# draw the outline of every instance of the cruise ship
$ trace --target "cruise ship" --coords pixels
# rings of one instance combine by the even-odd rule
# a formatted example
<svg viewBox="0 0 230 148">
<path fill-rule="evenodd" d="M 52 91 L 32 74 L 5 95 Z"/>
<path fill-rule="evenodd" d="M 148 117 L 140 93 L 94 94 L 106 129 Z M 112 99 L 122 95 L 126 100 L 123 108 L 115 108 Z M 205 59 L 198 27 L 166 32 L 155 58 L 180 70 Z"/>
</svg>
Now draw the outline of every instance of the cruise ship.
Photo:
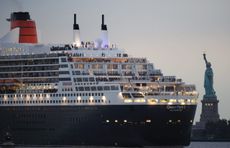
<svg viewBox="0 0 230 148">
<path fill-rule="evenodd" d="M 107 26 L 102 15 L 101 34 L 99 38 L 94 41 L 82 41 L 80 35 L 80 28 L 78 23 L 76 14 L 74 14 L 73 35 L 73 40 L 71 44 L 43 44 L 39 42 L 35 20 L 31 20 L 29 12 L 13 12 L 7 20 L 10 24 L 10 31 L 0 39 L 0 145 L 13 144 L 11 145 L 42 146 L 71 146 L 75 145 L 86 146 L 126 146 L 130 147 L 143 146 L 174 145 L 189 145 L 190 141 L 190 135 L 196 109 L 198 94 L 194 85 L 185 83 L 182 79 L 172 76 L 163 75 L 160 69 L 156 69 L 153 63 L 149 62 L 146 58 L 135 57 L 130 55 L 124 50 L 119 48 L 115 45 L 109 43 Z"/>
</svg>

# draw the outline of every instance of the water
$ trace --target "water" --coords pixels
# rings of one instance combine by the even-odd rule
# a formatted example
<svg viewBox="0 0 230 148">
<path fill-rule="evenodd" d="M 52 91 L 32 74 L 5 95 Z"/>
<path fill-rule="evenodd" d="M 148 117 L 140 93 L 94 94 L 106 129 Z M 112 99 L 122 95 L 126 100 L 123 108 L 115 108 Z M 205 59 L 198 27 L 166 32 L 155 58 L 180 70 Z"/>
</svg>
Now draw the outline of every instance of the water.
<svg viewBox="0 0 230 148">
<path fill-rule="evenodd" d="M 184 148 L 230 148 L 230 142 L 190 142 L 192 143 L 188 146 Z"/>
<path fill-rule="evenodd" d="M 181 147 L 181 146 L 165 147 L 164 146 L 162 147 L 157 146 L 151 147 L 145 147 L 148 148 L 230 148 L 230 142 L 192 142 L 189 146 Z M 0 145 L 0 148 L 120 148 L 118 147 L 103 147 L 87 146 L 77 146 L 61 147 L 32 147 L 28 146 L 30 147 L 16 146 L 17 147 L 12 146 L 2 147 Z"/>
</svg>

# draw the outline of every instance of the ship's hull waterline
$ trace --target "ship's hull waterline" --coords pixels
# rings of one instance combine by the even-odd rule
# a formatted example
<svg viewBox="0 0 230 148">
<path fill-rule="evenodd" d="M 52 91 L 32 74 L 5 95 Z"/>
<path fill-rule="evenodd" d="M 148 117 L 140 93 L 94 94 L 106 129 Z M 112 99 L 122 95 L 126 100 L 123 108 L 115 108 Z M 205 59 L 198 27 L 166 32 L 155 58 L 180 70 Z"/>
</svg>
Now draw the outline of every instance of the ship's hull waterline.
<svg viewBox="0 0 230 148">
<path fill-rule="evenodd" d="M 165 145 L 188 145 L 190 142 L 190 135 L 192 123 L 195 113 L 196 105 L 114 105 L 97 105 L 91 106 L 86 106 L 10 106 L 0 107 L 0 114 L 1 119 L 0 126 L 0 143 L 3 144 L 7 142 L 11 142 L 16 145 L 79 145 L 114 146 L 142 146 Z"/>
</svg>

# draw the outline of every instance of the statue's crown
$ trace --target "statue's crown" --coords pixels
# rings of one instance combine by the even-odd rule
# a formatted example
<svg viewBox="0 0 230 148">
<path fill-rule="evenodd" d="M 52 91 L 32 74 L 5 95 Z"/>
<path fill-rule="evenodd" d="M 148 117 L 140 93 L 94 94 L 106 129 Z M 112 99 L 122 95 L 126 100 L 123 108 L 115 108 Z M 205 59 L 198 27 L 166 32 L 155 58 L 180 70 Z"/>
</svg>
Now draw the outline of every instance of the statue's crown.
<svg viewBox="0 0 230 148">
<path fill-rule="evenodd" d="M 211 63 L 209 61 L 207 64 L 207 67 L 211 67 Z"/>
</svg>

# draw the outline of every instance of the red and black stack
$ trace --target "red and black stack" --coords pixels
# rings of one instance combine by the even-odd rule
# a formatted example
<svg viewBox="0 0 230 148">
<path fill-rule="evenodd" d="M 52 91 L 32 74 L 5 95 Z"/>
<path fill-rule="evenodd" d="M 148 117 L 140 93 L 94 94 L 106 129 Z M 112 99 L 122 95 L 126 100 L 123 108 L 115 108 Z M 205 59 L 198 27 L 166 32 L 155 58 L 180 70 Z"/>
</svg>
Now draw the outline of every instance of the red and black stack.
<svg viewBox="0 0 230 148">
<path fill-rule="evenodd" d="M 11 18 L 7 20 L 11 22 L 11 30 L 18 27 L 20 28 L 19 33 L 19 43 L 34 43 L 34 44 L 38 42 L 37 35 L 36 26 L 35 21 L 31 20 L 28 12 L 15 12 L 11 13 Z"/>
</svg>

